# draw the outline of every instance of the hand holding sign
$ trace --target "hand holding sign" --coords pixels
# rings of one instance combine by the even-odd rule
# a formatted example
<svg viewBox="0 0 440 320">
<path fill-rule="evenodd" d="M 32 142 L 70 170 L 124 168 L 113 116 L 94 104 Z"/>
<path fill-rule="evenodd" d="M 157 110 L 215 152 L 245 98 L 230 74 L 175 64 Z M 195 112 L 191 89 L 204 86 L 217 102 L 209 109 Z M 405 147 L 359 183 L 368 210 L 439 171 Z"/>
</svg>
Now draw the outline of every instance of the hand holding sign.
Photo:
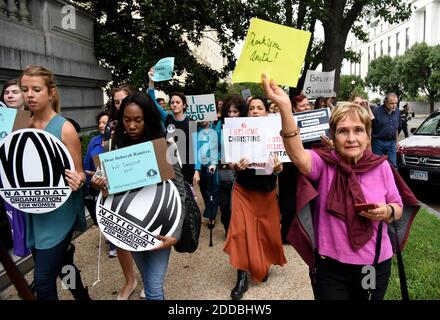
<svg viewBox="0 0 440 320">
<path fill-rule="evenodd" d="M 150 79 L 156 82 L 169 80 L 172 79 L 173 75 L 174 67 L 174 57 L 167 57 L 158 61 L 154 67 L 154 73 L 152 77 Z"/>
<path fill-rule="evenodd" d="M 292 87 L 296 87 L 298 79 L 310 39 L 310 32 L 303 31 L 258 19 L 252 18 L 243 49 L 232 76 L 233 83 L 248 82 L 259 83 L 261 73 L 266 72 L 271 77 L 277 80 L 278 83 Z"/>
</svg>

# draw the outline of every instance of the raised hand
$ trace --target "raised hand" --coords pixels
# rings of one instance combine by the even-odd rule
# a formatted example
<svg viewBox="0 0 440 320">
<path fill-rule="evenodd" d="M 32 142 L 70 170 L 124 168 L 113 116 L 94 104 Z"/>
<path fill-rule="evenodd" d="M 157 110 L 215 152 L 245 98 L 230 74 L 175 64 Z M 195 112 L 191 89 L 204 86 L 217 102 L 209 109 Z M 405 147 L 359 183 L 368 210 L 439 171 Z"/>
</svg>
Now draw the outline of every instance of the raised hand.
<svg viewBox="0 0 440 320">
<path fill-rule="evenodd" d="M 290 113 L 292 109 L 290 100 L 288 96 L 283 89 L 278 86 L 273 79 L 269 81 L 266 74 L 263 73 L 261 79 L 262 77 L 262 86 L 264 93 L 265 96 L 272 101 L 278 106 L 279 106 L 280 110 L 285 109 L 287 109 Z"/>
</svg>

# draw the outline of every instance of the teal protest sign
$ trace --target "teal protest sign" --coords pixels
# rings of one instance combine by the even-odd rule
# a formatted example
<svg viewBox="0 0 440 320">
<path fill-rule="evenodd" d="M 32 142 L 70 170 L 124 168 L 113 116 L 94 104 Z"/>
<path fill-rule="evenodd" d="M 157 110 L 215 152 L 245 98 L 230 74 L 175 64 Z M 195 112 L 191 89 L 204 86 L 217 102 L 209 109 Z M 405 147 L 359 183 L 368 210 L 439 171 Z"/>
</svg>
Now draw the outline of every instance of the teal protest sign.
<svg viewBox="0 0 440 320">
<path fill-rule="evenodd" d="M 162 180 L 154 148 L 152 141 L 143 143 L 100 154 L 99 158 L 103 166 L 105 174 L 107 178 L 109 194 L 112 194 L 134 189 L 161 182 Z"/>
<path fill-rule="evenodd" d="M 159 60 L 154 66 L 154 75 L 151 79 L 156 82 L 169 80 L 172 79 L 173 75 L 174 67 L 174 57 L 167 57 Z"/>
<path fill-rule="evenodd" d="M 0 141 L 6 137 L 7 135 L 11 133 L 14 125 L 15 119 L 17 114 L 17 110 L 12 108 L 0 108 Z"/>
</svg>

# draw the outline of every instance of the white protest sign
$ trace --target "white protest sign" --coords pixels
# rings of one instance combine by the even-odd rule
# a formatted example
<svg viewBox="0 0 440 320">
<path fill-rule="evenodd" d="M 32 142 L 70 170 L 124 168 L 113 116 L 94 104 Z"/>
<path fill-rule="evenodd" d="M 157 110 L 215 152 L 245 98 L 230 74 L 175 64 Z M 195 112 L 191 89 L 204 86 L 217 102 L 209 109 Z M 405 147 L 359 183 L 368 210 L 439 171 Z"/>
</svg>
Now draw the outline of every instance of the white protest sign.
<svg viewBox="0 0 440 320">
<path fill-rule="evenodd" d="M 335 70 L 328 72 L 320 72 L 312 70 L 307 70 L 305 82 L 303 87 L 305 95 L 310 98 L 325 97 L 331 97 L 335 96 L 334 87 Z"/>
<path fill-rule="evenodd" d="M 264 149 L 265 139 L 264 130 L 263 128 L 261 118 L 257 117 L 237 117 L 233 118 L 225 118 L 225 124 L 223 128 L 224 149 L 225 159 L 226 162 L 238 162 L 240 159 L 245 158 L 252 162 L 262 163 L 268 161 L 266 150 Z"/>
<path fill-rule="evenodd" d="M 187 105 L 186 114 L 190 119 L 192 121 L 213 121 L 217 120 L 217 114 L 214 94 L 207 94 L 203 95 L 186 96 L 187 101 Z"/>
<path fill-rule="evenodd" d="M 97 201 L 96 208 L 97 218 L 99 227 L 107 239 L 120 248 L 131 251 L 142 251 L 151 250 L 161 245 L 162 241 L 157 239 L 156 235 L 171 236 L 178 226 L 182 212 L 181 199 L 175 184 L 170 180 L 167 180 L 160 183 L 121 193 L 111 195 L 106 198 L 100 193 Z"/>
<path fill-rule="evenodd" d="M 264 122 L 263 126 L 265 129 L 265 134 L 266 138 L 265 143 L 265 149 L 268 155 L 274 155 L 278 157 L 281 162 L 292 162 L 286 153 L 282 137 L 279 134 L 282 127 L 281 124 L 281 118 L 279 114 L 274 114 L 276 115 L 265 117 L 260 117 Z"/>
<path fill-rule="evenodd" d="M 62 206 L 71 194 L 71 190 L 65 178 L 65 169 L 75 170 L 73 160 L 69 152 L 62 142 L 53 135 L 45 131 L 36 129 L 22 129 L 13 132 L 0 142 L 0 196 L 13 207 L 24 212 L 38 214 L 50 212 Z"/>
</svg>

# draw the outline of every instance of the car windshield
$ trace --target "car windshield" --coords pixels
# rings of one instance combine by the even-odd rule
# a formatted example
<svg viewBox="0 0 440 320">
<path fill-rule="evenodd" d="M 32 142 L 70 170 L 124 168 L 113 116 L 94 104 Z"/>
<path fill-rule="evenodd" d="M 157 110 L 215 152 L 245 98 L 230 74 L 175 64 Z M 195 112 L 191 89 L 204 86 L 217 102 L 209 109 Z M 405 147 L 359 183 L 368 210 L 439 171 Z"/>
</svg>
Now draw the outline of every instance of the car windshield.
<svg viewBox="0 0 440 320">
<path fill-rule="evenodd" d="M 428 119 L 421 125 L 420 126 L 415 133 L 417 135 L 429 135 L 440 136 L 440 113 Z"/>
</svg>

